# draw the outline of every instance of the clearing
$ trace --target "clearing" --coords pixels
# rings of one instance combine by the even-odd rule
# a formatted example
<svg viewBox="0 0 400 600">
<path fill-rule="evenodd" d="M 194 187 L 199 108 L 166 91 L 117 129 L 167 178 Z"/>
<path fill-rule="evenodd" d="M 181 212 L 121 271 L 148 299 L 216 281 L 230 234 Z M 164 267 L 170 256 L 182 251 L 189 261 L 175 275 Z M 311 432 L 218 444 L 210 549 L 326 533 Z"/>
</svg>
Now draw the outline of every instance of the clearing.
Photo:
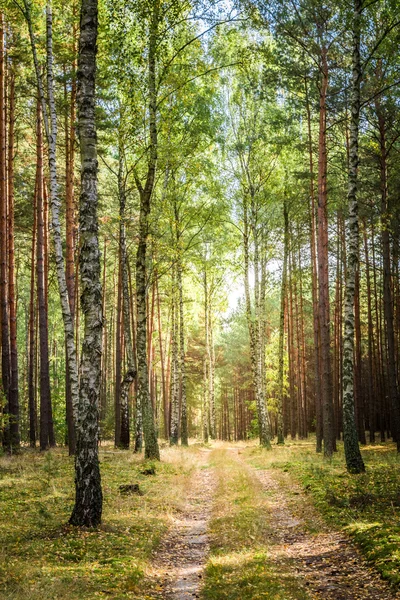
<svg viewBox="0 0 400 600">
<path fill-rule="evenodd" d="M 390 444 L 363 449 L 368 472 L 361 476 L 350 476 L 344 470 L 341 451 L 330 464 L 314 454 L 312 442 L 295 442 L 267 453 L 254 445 L 217 443 L 207 447 L 197 444 L 188 449 L 163 447 L 161 464 L 148 463 L 129 452 L 114 451 L 108 446 L 101 450 L 102 471 L 105 505 L 103 524 L 99 530 L 81 531 L 65 526 L 72 503 L 72 461 L 61 449 L 41 454 L 29 451 L 11 459 L 0 458 L 0 535 L 3 542 L 0 552 L 0 600 L 40 599 L 45 595 L 49 600 L 106 598 L 145 600 L 149 599 L 184 600 L 199 598 L 206 600 L 301 600 L 323 598 L 327 600 L 378 600 L 399 598 L 398 579 L 400 554 L 398 489 L 399 479 L 396 453 Z M 138 482 L 142 494 L 120 494 L 119 486 Z"/>
</svg>

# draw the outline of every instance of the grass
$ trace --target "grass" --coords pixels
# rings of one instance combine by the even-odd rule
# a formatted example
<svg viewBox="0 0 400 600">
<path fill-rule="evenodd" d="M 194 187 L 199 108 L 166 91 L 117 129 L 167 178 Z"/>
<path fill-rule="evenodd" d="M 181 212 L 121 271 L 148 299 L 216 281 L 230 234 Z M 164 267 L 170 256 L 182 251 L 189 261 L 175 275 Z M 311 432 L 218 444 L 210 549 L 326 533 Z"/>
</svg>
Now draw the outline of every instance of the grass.
<svg viewBox="0 0 400 600">
<path fill-rule="evenodd" d="M 299 587 L 299 583 L 291 573 L 291 563 L 282 559 L 278 561 L 270 554 L 271 535 L 273 528 L 270 513 L 267 509 L 266 498 L 259 484 L 247 469 L 230 456 L 229 451 L 219 450 L 211 455 L 219 480 L 215 501 L 213 517 L 210 524 L 211 542 L 211 553 L 206 568 L 204 585 L 201 597 L 205 600 L 225 599 L 234 600 L 257 600 L 261 599 L 280 600 L 305 600 L 309 596 Z"/>
<path fill-rule="evenodd" d="M 26 449 L 18 456 L 0 459 L 0 600 L 38 600 L 45 596 L 48 600 L 74 600 L 103 598 L 143 600 L 154 597 L 150 565 L 152 554 L 176 513 L 182 509 L 189 491 L 191 474 L 203 464 L 198 447 L 162 449 L 162 462 L 156 465 L 156 473 L 153 477 L 140 474 L 146 464 L 141 457 L 105 446 L 100 451 L 104 503 L 103 524 L 98 530 L 80 530 L 66 525 L 73 506 L 73 461 L 62 448 L 43 453 Z M 268 495 L 246 464 L 260 468 L 274 468 L 278 477 L 284 483 L 290 508 L 295 515 L 298 501 L 297 490 L 289 485 L 296 479 L 328 523 L 347 532 L 359 545 L 365 555 L 393 585 L 400 585 L 400 484 L 399 459 L 393 444 L 366 446 L 362 451 L 368 472 L 362 475 L 350 475 L 345 471 L 342 447 L 330 462 L 315 454 L 313 440 L 290 443 L 267 452 L 256 447 L 240 444 L 240 461 L 222 444 L 215 444 L 209 460 L 218 478 L 211 523 L 211 551 L 205 572 L 203 600 L 229 599 L 234 600 L 306 600 L 307 594 L 293 575 L 293 564 L 274 548 L 274 518 L 268 506 Z M 119 485 L 138 482 L 144 494 L 126 496 L 119 494 Z M 321 527 L 317 522 L 307 522 L 307 515 L 303 513 L 308 531 Z"/>
<path fill-rule="evenodd" d="M 100 451 L 101 468 L 104 499 L 103 524 L 98 530 L 80 530 L 66 525 L 73 506 L 73 461 L 64 450 L 58 449 L 41 454 L 35 451 L 24 451 L 20 456 L 0 458 L 0 594 L 1 600 L 39 599 L 44 597 L 55 600 L 91 598 L 145 598 L 148 590 L 144 576 L 149 559 L 170 522 L 172 513 L 180 509 L 184 502 L 191 474 L 197 463 L 197 452 L 195 448 L 187 450 L 166 448 L 162 454 L 163 462 L 156 465 L 156 476 L 140 475 L 144 464 L 142 459 L 131 452 L 117 452 L 110 448 Z M 119 492 L 119 486 L 127 483 L 139 483 L 144 495 L 123 496 Z"/>
<path fill-rule="evenodd" d="M 378 569 L 382 576 L 395 586 L 400 585 L 400 461 L 394 444 L 389 443 L 366 446 L 361 450 L 366 466 L 366 474 L 352 475 L 347 472 L 344 465 L 343 447 L 339 443 L 339 450 L 329 462 L 320 455 L 316 455 L 313 441 L 288 442 L 285 447 L 277 447 L 270 453 L 261 452 L 258 448 L 248 449 L 246 453 L 250 463 L 259 468 L 272 467 L 288 473 L 296 478 L 327 522 L 344 531 L 356 542 L 367 559 Z"/>
</svg>

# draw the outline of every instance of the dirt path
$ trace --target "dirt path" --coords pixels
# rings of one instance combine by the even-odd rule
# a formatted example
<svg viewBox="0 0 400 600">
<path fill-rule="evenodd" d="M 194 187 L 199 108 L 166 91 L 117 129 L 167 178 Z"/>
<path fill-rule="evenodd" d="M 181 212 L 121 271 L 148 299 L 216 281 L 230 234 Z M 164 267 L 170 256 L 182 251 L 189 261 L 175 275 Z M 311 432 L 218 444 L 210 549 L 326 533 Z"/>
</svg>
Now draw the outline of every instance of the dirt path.
<svg viewBox="0 0 400 600">
<path fill-rule="evenodd" d="M 301 586 L 305 586 L 311 598 L 329 600 L 392 600 L 400 598 L 400 592 L 394 592 L 366 562 L 357 549 L 346 536 L 328 528 L 298 485 L 293 482 L 288 475 L 272 470 L 260 470 L 247 466 L 260 483 L 267 496 L 267 505 L 270 512 L 274 532 L 270 547 L 271 558 L 278 563 L 289 560 L 294 567 Z M 237 456 L 242 466 L 245 464 L 237 452 L 231 452 Z M 310 533 L 310 523 L 313 527 Z"/>
<path fill-rule="evenodd" d="M 203 576 L 203 570 L 209 550 L 209 544 L 207 532 L 207 526 L 211 513 L 212 499 L 215 488 L 214 474 L 207 466 L 208 452 L 204 452 L 205 459 L 193 476 L 187 503 L 183 512 L 175 517 L 173 525 L 160 545 L 152 565 L 157 583 L 158 592 L 152 597 L 173 600 L 184 600 L 198 598 Z"/>
</svg>

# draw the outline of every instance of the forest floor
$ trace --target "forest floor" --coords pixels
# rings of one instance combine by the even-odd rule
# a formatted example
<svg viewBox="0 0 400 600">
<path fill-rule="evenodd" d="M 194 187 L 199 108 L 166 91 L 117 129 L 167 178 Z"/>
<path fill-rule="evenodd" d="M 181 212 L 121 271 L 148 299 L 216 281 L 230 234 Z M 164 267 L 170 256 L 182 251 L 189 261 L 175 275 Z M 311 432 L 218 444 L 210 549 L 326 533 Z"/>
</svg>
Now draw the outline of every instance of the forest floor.
<svg viewBox="0 0 400 600">
<path fill-rule="evenodd" d="M 360 476 L 348 475 L 344 469 L 342 450 L 329 463 L 315 453 L 312 441 L 292 442 L 268 452 L 252 444 L 216 443 L 208 447 L 193 443 L 189 449 L 162 447 L 162 462 L 154 465 L 129 452 L 116 451 L 106 445 L 100 451 L 104 499 L 103 525 L 97 530 L 78 530 L 66 525 L 73 503 L 73 460 L 60 448 L 43 454 L 28 449 L 15 457 L 0 457 L 0 600 L 13 600 L 46 598 L 50 600 L 112 598 L 184 600 L 197 597 L 206 600 L 300 600 L 313 599 L 342 600 L 400 598 L 400 483 L 399 460 L 392 444 L 368 446 L 362 450 L 368 471 Z M 123 495 L 119 486 L 138 482 L 141 494 Z"/>
</svg>

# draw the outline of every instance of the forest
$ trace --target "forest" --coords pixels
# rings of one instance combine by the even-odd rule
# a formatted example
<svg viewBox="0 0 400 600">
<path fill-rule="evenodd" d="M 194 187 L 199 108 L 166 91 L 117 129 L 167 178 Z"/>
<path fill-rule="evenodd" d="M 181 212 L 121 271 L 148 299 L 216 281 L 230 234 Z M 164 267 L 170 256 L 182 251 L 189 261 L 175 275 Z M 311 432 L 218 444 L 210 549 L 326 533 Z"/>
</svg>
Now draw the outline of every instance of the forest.
<svg viewBox="0 0 400 600">
<path fill-rule="evenodd" d="M 400 0 L 0 0 L 0 580 L 0 599 L 136 599 L 339 600 L 400 598 Z"/>
</svg>

